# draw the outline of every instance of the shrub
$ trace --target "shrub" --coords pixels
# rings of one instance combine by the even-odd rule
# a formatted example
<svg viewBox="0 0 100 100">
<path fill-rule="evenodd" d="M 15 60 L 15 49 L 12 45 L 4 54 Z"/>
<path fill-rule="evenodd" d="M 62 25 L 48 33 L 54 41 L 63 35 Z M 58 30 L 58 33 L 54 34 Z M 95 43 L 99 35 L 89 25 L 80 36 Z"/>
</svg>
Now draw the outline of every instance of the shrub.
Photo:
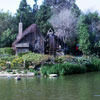
<svg viewBox="0 0 100 100">
<path fill-rule="evenodd" d="M 95 57 L 94 56 L 91 60 L 91 66 L 92 64 L 91 68 L 92 66 L 92 71 L 99 71 L 100 69 L 100 59 Z"/>
<path fill-rule="evenodd" d="M 21 57 L 25 55 L 25 54 L 32 53 L 30 52 L 27 52 L 23 53 L 18 53 L 18 56 Z"/>
<path fill-rule="evenodd" d="M 82 65 L 83 66 L 85 66 L 87 70 L 85 71 L 90 72 L 99 71 L 100 69 L 100 59 L 96 57 L 92 57 L 94 56 L 90 57 L 83 57 L 80 59 L 78 59 L 78 63 Z"/>
<path fill-rule="evenodd" d="M 26 67 L 37 65 L 41 64 L 48 60 L 50 57 L 51 56 L 39 54 L 32 53 L 28 53 L 22 56 L 22 57 L 25 61 Z"/>
<path fill-rule="evenodd" d="M 26 70 L 24 70 L 24 74 L 27 74 L 28 71 Z"/>
<path fill-rule="evenodd" d="M 14 68 L 23 68 L 23 59 L 22 58 L 17 56 L 17 57 L 14 58 L 11 63 L 11 67 Z"/>
<path fill-rule="evenodd" d="M 8 71 L 9 73 L 14 71 L 11 70 L 13 69 L 7 69 L 7 73 Z"/>
<path fill-rule="evenodd" d="M 0 55 L 14 55 L 14 52 L 12 48 L 8 47 L 4 48 L 0 48 Z"/>
<path fill-rule="evenodd" d="M 16 74 L 16 72 L 14 70 L 12 74 Z"/>
<path fill-rule="evenodd" d="M 9 69 L 11 66 L 11 64 L 12 60 L 16 57 L 14 56 L 4 56 L 0 57 L 0 66 L 3 68 Z"/>
<path fill-rule="evenodd" d="M 55 60 L 56 63 L 63 63 L 65 61 L 65 57 L 56 57 Z"/>
<path fill-rule="evenodd" d="M 34 70 L 34 73 L 35 75 L 39 75 L 39 72 L 36 70 Z"/>
<path fill-rule="evenodd" d="M 30 68 L 29 70 L 30 72 L 34 72 L 34 69 Z"/>
<path fill-rule="evenodd" d="M 12 61 L 15 57 L 16 56 L 5 55 L 7 56 L 2 55 L 0 58 L 2 60 L 8 61 Z"/>
<path fill-rule="evenodd" d="M 0 58 L 0 67 L 3 68 L 1 67 L 6 67 L 6 61 L 5 60 L 1 60 Z"/>
<path fill-rule="evenodd" d="M 46 65 L 41 68 L 41 72 L 43 75 L 47 75 L 48 76 L 50 74 L 54 74 L 63 75 L 74 74 L 85 73 L 86 71 L 86 67 L 84 66 L 82 66 L 78 64 L 64 63 L 66 64 L 60 64 L 50 65 Z"/>
<path fill-rule="evenodd" d="M 20 74 L 22 73 L 20 69 L 17 69 L 17 73 Z"/>
</svg>

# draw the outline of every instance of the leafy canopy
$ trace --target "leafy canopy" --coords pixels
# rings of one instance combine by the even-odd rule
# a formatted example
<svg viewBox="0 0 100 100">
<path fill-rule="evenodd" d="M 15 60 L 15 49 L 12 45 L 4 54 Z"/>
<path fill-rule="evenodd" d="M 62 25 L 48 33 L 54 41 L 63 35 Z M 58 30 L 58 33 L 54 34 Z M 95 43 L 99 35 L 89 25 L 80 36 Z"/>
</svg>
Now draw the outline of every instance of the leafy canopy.
<svg viewBox="0 0 100 100">
<path fill-rule="evenodd" d="M 50 28 L 52 28 L 51 24 L 48 22 L 48 20 L 51 16 L 51 11 L 50 7 L 46 6 L 47 5 L 42 5 L 38 11 L 36 15 L 36 24 L 39 25 L 41 32 L 42 33 L 45 35 L 49 29 Z"/>
</svg>

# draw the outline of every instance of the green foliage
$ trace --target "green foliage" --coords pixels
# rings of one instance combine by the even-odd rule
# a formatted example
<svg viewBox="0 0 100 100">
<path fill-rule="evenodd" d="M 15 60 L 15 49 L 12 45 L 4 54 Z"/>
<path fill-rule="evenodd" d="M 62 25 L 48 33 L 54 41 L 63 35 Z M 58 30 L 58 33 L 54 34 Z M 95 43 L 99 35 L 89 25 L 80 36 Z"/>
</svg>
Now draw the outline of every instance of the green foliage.
<svg viewBox="0 0 100 100">
<path fill-rule="evenodd" d="M 76 16 L 74 17 L 79 17 L 81 13 L 81 11 L 77 5 L 75 4 L 73 4 L 71 9 L 72 13 Z"/>
<path fill-rule="evenodd" d="M 27 74 L 28 71 L 26 70 L 24 70 L 24 74 Z"/>
<path fill-rule="evenodd" d="M 3 47 L 7 47 L 11 46 L 13 41 L 14 41 L 16 35 L 15 30 L 16 24 L 14 20 L 15 20 L 15 17 L 13 16 L 8 12 L 6 12 L 0 11 L 0 48 Z"/>
<path fill-rule="evenodd" d="M 55 63 L 63 63 L 65 61 L 66 57 L 62 57 L 64 56 L 60 57 L 56 57 L 55 59 Z"/>
<path fill-rule="evenodd" d="M 0 67 L 8 69 L 11 68 L 11 62 L 15 57 L 16 56 L 7 55 L 3 55 L 1 56 L 0 57 Z"/>
<path fill-rule="evenodd" d="M 39 75 L 39 72 L 36 70 L 33 71 L 35 75 Z"/>
<path fill-rule="evenodd" d="M 0 55 L 13 55 L 14 53 L 13 49 L 9 47 L 7 48 L 8 47 L 4 48 L 0 48 Z"/>
<path fill-rule="evenodd" d="M 6 67 L 6 61 L 5 60 L 1 60 L 0 58 L 0 67 Z"/>
<path fill-rule="evenodd" d="M 3 32 L 8 29 L 8 26 L 11 30 L 13 27 L 13 30 L 15 25 L 16 27 L 16 25 L 15 21 L 14 23 L 15 17 L 10 14 L 12 13 L 0 11 L 0 36 L 2 33 Z"/>
<path fill-rule="evenodd" d="M 16 74 L 16 72 L 14 70 L 12 74 Z"/>
<path fill-rule="evenodd" d="M 90 49 L 91 45 L 89 39 L 88 26 L 86 24 L 82 23 L 80 23 L 78 28 L 79 42 L 79 49 L 82 50 L 83 54 L 89 54 L 90 53 Z"/>
<path fill-rule="evenodd" d="M 26 54 L 30 53 L 32 52 L 26 52 L 24 53 L 18 53 L 18 56 L 21 57 Z"/>
<path fill-rule="evenodd" d="M 48 20 L 51 16 L 51 11 L 50 7 L 46 6 L 47 5 L 42 5 L 38 11 L 36 15 L 36 24 L 40 26 L 39 27 L 42 34 L 43 32 L 44 36 L 50 28 L 52 28 L 51 24 L 48 22 Z"/>
<path fill-rule="evenodd" d="M 92 71 L 96 71 L 100 70 L 100 59 L 96 57 L 95 57 L 91 58 L 92 67 L 91 65 L 92 68 L 93 66 Z"/>
<path fill-rule="evenodd" d="M 8 74 L 9 73 L 12 72 L 12 69 L 7 69 Z"/>
<path fill-rule="evenodd" d="M 64 63 L 66 64 L 59 64 L 51 65 L 47 66 L 49 65 L 44 66 L 41 68 L 41 72 L 43 75 L 47 75 L 47 76 L 51 74 L 65 75 L 74 74 L 85 73 L 86 71 L 86 70 L 85 66 L 82 66 L 78 64 Z"/>
<path fill-rule="evenodd" d="M 35 21 L 34 16 L 34 15 L 32 10 L 30 6 L 28 5 L 26 0 L 21 0 L 19 7 L 19 9 L 18 9 L 16 14 L 17 22 L 17 26 L 20 20 L 20 18 L 23 23 L 23 28 L 24 30 L 33 23 L 34 23 L 34 19 Z"/>
<path fill-rule="evenodd" d="M 24 60 L 27 66 L 32 66 L 41 64 L 49 59 L 50 56 L 46 55 L 38 54 L 32 53 L 28 53 L 22 56 L 22 57 Z"/>
<path fill-rule="evenodd" d="M 8 68 L 9 67 L 14 69 L 18 68 L 18 69 L 26 67 L 27 68 L 30 66 L 34 67 L 36 65 L 40 65 L 47 61 L 50 57 L 51 56 L 38 54 L 32 53 L 27 53 L 25 54 L 20 56 L 16 56 L 8 55 L 9 54 L 5 55 L 1 55 L 0 60 L 0 67 L 4 67 Z"/>
<path fill-rule="evenodd" d="M 98 12 L 93 12 L 95 13 L 89 12 L 87 13 L 86 13 L 84 17 L 85 17 L 84 23 L 90 25 L 94 22 L 98 22 L 100 19 Z"/>
<path fill-rule="evenodd" d="M 30 72 L 34 72 L 34 69 L 30 68 L 29 70 Z"/>
<path fill-rule="evenodd" d="M 99 14 L 96 12 L 93 13 L 89 12 L 86 14 L 82 14 L 79 19 L 78 26 L 79 39 L 79 43 L 80 41 L 82 45 L 83 43 L 83 47 L 86 41 L 87 44 L 85 46 L 86 48 L 89 47 L 87 53 L 87 55 L 89 51 L 90 52 L 93 54 L 93 53 L 98 54 L 100 55 L 100 54 L 99 50 L 100 52 L 99 43 L 100 36 L 98 36 L 99 32 L 99 28 L 96 27 L 100 27 L 98 25 L 98 23 L 100 20 Z M 84 44 L 83 42 L 84 40 Z"/>
<path fill-rule="evenodd" d="M 17 33 L 18 29 L 16 22 L 16 18 L 15 14 L 14 17 L 11 13 L 7 12 L 0 11 L 0 47 L 3 46 L 1 47 L 7 46 L 7 47 L 12 45 L 13 40 L 14 41 L 16 33 Z"/>
<path fill-rule="evenodd" d="M 12 34 L 13 30 L 8 29 L 6 30 L 1 34 L 0 41 L 0 47 L 8 47 L 12 46 L 12 42 L 15 40 L 16 36 L 16 34 Z"/>
<path fill-rule="evenodd" d="M 11 62 L 11 68 L 23 68 L 23 59 L 22 58 L 17 56 L 17 57 L 14 58 Z"/>
<path fill-rule="evenodd" d="M 17 73 L 20 74 L 22 73 L 20 69 L 17 69 Z"/>
<path fill-rule="evenodd" d="M 87 72 L 91 72 L 100 71 L 100 59 L 96 57 L 89 57 L 85 56 L 87 57 L 74 58 L 76 59 L 75 62 L 68 62 L 64 63 L 52 64 L 48 64 L 41 67 L 41 71 L 42 75 L 43 75 L 46 76 L 44 75 L 49 76 L 51 74 L 57 74 L 62 76 L 63 75 L 78 74 Z"/>
<path fill-rule="evenodd" d="M 4 60 L 10 62 L 16 57 L 14 56 L 6 55 L 2 55 L 0 58 L 2 60 Z"/>
</svg>

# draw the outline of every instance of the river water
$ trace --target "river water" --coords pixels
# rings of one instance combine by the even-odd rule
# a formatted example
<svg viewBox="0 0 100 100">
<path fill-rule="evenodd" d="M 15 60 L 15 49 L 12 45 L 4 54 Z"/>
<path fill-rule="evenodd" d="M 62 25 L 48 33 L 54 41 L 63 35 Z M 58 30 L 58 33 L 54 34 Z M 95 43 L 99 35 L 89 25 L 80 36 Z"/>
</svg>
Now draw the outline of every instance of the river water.
<svg viewBox="0 0 100 100">
<path fill-rule="evenodd" d="M 17 81 L 13 78 L 7 79 L 9 78 L 0 78 L 0 100 L 100 100 L 100 72 L 96 72 L 98 73 L 91 73 L 78 75 L 74 75 L 63 77 L 55 78 L 49 79 L 51 78 L 42 78 L 38 77 L 30 78 L 22 78 L 22 80 L 21 81 Z"/>
</svg>

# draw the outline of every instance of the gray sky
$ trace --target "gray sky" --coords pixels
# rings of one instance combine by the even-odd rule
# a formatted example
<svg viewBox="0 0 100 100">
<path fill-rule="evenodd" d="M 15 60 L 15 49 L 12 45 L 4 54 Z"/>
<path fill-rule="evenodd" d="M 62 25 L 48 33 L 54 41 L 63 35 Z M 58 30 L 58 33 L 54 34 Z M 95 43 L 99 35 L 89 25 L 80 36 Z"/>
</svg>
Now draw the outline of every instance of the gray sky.
<svg viewBox="0 0 100 100">
<path fill-rule="evenodd" d="M 78 5 L 81 10 L 85 12 L 89 10 L 92 11 L 96 11 L 100 13 L 100 0 L 76 0 L 76 4 Z"/>
<path fill-rule="evenodd" d="M 92 11 L 98 11 L 100 14 L 100 0 L 76 0 L 76 2 L 80 9 L 85 12 L 89 10 Z M 8 11 L 8 10 L 13 13 L 17 12 L 16 11 L 16 9 L 18 9 L 19 4 L 21 0 L 0 0 L 0 9 L 3 9 L 3 11 Z M 34 2 L 33 1 L 35 0 L 27 0 L 28 4 L 30 4 L 32 6 Z M 42 0 L 38 0 L 38 4 L 41 4 Z"/>
</svg>

